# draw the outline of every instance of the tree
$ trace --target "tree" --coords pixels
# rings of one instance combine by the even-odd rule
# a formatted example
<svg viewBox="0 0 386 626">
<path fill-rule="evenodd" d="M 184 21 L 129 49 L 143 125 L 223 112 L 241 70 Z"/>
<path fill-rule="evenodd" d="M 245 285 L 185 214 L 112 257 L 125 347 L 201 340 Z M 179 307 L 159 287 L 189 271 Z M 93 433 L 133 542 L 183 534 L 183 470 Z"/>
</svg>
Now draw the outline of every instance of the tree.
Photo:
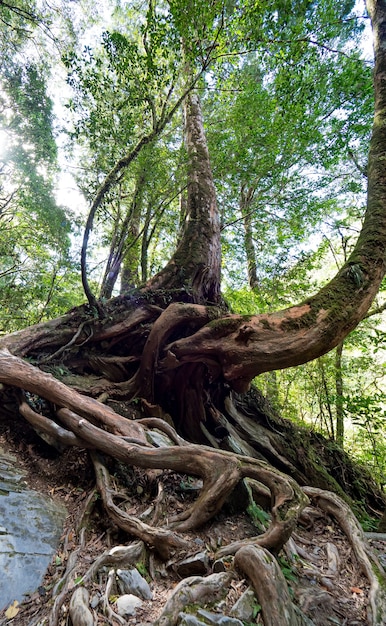
<svg viewBox="0 0 386 626">
<path fill-rule="evenodd" d="M 247 478 L 254 481 L 255 492 L 270 506 L 271 522 L 266 532 L 253 539 L 226 545 L 220 554 L 235 554 L 239 568 L 248 573 L 257 591 L 268 555 L 262 548 L 277 553 L 290 537 L 309 498 L 337 517 L 352 541 L 360 564 L 370 580 L 370 605 L 373 624 L 382 624 L 386 613 L 386 601 L 381 570 L 374 572 L 357 525 L 347 506 L 335 496 L 313 487 L 299 487 L 310 481 L 319 486 L 322 477 L 296 454 L 299 438 L 289 452 L 288 426 L 276 419 L 277 432 L 271 430 L 268 445 L 263 435 L 270 429 L 255 391 L 245 395 L 253 378 L 261 373 L 299 364 L 320 356 L 335 348 L 364 317 L 376 294 L 386 270 L 386 192 L 383 163 L 386 147 L 385 124 L 385 72 L 386 62 L 383 29 L 386 18 L 386 6 L 378 0 L 367 3 L 375 34 L 375 118 L 368 162 L 368 202 L 363 227 L 355 248 L 339 272 L 319 293 L 282 311 L 244 316 L 228 312 L 222 300 L 220 289 L 220 221 L 199 97 L 194 89 L 221 39 L 226 10 L 217 13 L 217 5 L 198 2 L 193 14 L 184 3 L 170 3 L 170 19 L 184 46 L 184 82 L 171 104 L 168 90 L 156 103 L 148 92 L 143 99 L 148 103 L 148 121 L 142 137 L 135 137 L 128 151 L 112 165 L 91 202 L 82 252 L 82 278 L 89 304 L 51 321 L 1 338 L 0 381 L 9 388 L 37 394 L 49 403 L 52 411 L 40 414 L 18 390 L 13 396 L 17 410 L 38 429 L 64 443 L 92 449 L 98 488 L 107 511 L 122 528 L 143 540 L 167 560 L 176 549 L 189 549 L 182 534 L 214 517 L 236 486 Z M 105 303 L 97 300 L 88 283 L 86 259 L 88 238 L 97 212 L 121 175 L 143 149 L 157 139 L 183 102 L 185 113 L 185 131 L 188 162 L 186 215 L 176 250 L 165 266 L 139 289 Z M 151 526 L 122 512 L 112 501 L 107 465 L 95 451 L 140 468 L 168 469 L 201 477 L 203 484 L 198 499 L 164 526 Z M 154 417 L 130 421 L 91 397 L 101 396 L 117 399 L 140 398 Z M 305 616 L 296 613 L 287 593 L 285 612 L 278 617 L 268 597 L 274 585 L 259 596 L 266 624 L 305 624 Z M 151 54 L 150 31 L 144 27 L 142 56 L 156 76 L 157 62 Z M 148 443 L 154 426 L 167 434 L 175 445 L 160 448 Z M 268 31 L 277 28 L 270 11 L 259 13 L 247 3 L 249 17 L 260 18 Z M 71 386 L 44 371 L 58 363 L 71 373 Z M 166 14 L 164 5 L 159 12 L 149 3 L 148 23 L 153 25 Z M 110 39 L 111 46 L 132 49 L 125 37 L 118 35 Z M 325 474 L 323 486 L 334 484 L 342 494 L 342 487 Z M 314 11 L 314 3 L 301 3 L 301 12 Z M 160 419 L 170 414 L 174 427 Z M 291 21 L 291 7 L 286 4 L 285 16 Z M 379 504 L 383 501 L 375 492 L 369 495 Z M 211 57 L 205 53 L 208 42 Z"/>
<path fill-rule="evenodd" d="M 53 102 L 49 95 L 47 86 L 50 70 L 43 54 L 38 59 L 31 52 L 26 60 L 24 48 L 38 43 L 34 38 L 39 25 L 44 30 L 48 29 L 48 16 L 35 12 L 32 7 L 25 9 L 23 3 L 2 3 L 0 7 L 2 45 L 8 42 L 9 47 L 3 57 L 0 85 L 0 124 L 2 136 L 2 152 L 0 156 L 0 251 L 1 263 L 0 280 L 1 324 L 2 332 L 12 331 L 24 325 L 32 324 L 56 315 L 76 303 L 74 285 L 80 297 L 79 280 L 75 272 L 75 264 L 71 258 L 69 237 L 72 215 L 57 203 L 54 192 L 57 172 L 57 149 L 54 130 Z"/>
</svg>

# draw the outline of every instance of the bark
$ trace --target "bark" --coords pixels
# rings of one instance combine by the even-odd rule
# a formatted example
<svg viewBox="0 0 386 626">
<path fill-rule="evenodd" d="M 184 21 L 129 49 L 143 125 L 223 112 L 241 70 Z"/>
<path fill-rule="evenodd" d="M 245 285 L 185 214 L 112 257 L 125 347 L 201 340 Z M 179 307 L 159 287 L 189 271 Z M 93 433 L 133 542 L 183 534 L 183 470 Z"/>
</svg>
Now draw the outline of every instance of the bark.
<svg viewBox="0 0 386 626">
<path fill-rule="evenodd" d="M 214 357 L 210 363 L 189 363 L 174 369 L 160 371 L 159 362 L 171 337 L 195 333 L 222 313 L 213 306 L 173 304 L 165 307 L 152 305 L 138 293 L 137 297 L 120 298 L 105 304 L 107 318 L 102 321 L 91 317 L 87 308 L 74 310 L 66 316 L 1 338 L 0 345 L 9 349 L 13 354 L 31 359 L 50 371 L 64 367 L 69 373 L 63 377 L 64 383 L 51 395 L 51 378 L 45 374 L 33 391 L 28 386 L 28 375 L 15 369 L 13 379 L 10 369 L 7 383 L 35 393 L 60 406 L 65 406 L 86 417 L 88 399 L 83 396 L 75 399 L 69 386 L 94 397 L 130 400 L 135 394 L 141 398 L 148 415 L 166 418 L 186 438 L 197 443 L 207 443 L 258 458 L 289 474 L 301 484 L 308 484 L 346 494 L 354 500 L 366 502 L 366 506 L 376 510 L 384 510 L 383 500 L 371 478 L 356 470 L 348 457 L 315 433 L 310 433 L 279 418 L 255 389 L 243 396 L 231 393 L 221 376 L 221 370 Z M 59 427 L 41 415 L 26 410 L 25 403 L 20 403 L 23 414 L 38 430 L 54 440 L 64 436 Z M 111 432 L 138 439 L 139 432 L 135 433 L 125 418 L 113 417 L 108 425 Z M 92 422 L 97 425 L 103 423 L 111 411 L 96 402 Z M 169 299 L 170 294 L 153 295 L 154 300 L 164 306 L 163 298 Z M 74 433 L 67 433 L 67 442 L 78 445 Z"/>
<path fill-rule="evenodd" d="M 296 611 L 291 599 L 288 587 L 286 581 L 277 561 L 268 551 L 263 548 L 249 545 L 241 548 L 235 555 L 234 566 L 246 574 L 251 581 L 257 597 L 262 607 L 262 613 L 265 626 L 312 626 L 312 622 L 304 617 L 301 613 Z"/>
<path fill-rule="evenodd" d="M 103 311 L 88 287 L 86 267 L 87 241 L 96 212 L 108 190 L 136 155 L 127 155 L 114 167 L 98 192 L 89 214 L 82 253 L 82 275 L 89 304 L 106 314 L 96 319 L 91 306 L 75 310 L 61 318 L 0 339 L 0 379 L 2 395 L 10 395 L 22 415 L 35 427 L 61 444 L 82 446 L 139 468 L 169 470 L 202 478 L 202 487 L 196 500 L 157 529 L 132 518 L 115 503 L 107 468 L 99 455 L 93 454 L 98 486 L 106 512 L 122 528 L 145 542 L 165 558 L 186 546 L 185 539 L 177 535 L 193 529 L 214 517 L 235 489 L 239 491 L 247 478 L 270 509 L 271 521 L 265 533 L 223 547 L 218 554 L 239 553 L 235 563 L 248 570 L 255 585 L 275 599 L 264 608 L 267 623 L 279 623 L 273 604 L 281 601 L 290 623 L 297 623 L 272 557 L 256 546 L 277 554 L 288 541 L 310 497 L 336 517 L 351 539 L 358 560 L 371 583 L 371 605 L 373 624 L 381 624 L 385 614 L 385 596 L 381 578 L 374 575 L 357 525 L 343 504 L 324 492 L 300 488 L 298 482 L 307 482 L 313 468 L 304 446 L 304 433 L 268 416 L 264 416 L 247 405 L 248 396 L 238 401 L 228 388 L 244 391 L 257 374 L 299 364 L 321 355 L 338 345 L 366 314 L 386 269 L 386 175 L 383 167 L 386 156 L 386 50 L 383 46 L 386 12 L 385 3 L 368 2 L 376 36 L 376 58 L 375 79 L 376 109 L 369 161 L 368 203 L 364 226 L 354 252 L 334 279 L 317 295 L 300 304 L 280 312 L 249 317 L 225 313 L 220 305 L 220 229 L 216 200 L 198 97 L 192 93 L 186 100 L 186 141 L 190 164 L 185 228 L 175 254 L 162 272 L 149 281 L 143 291 L 106 304 Z M 137 396 L 153 416 L 147 420 L 130 420 L 75 389 L 82 383 L 87 394 L 107 398 L 131 399 Z M 180 437 L 170 424 L 164 427 L 175 446 L 154 447 L 149 430 L 160 426 L 155 417 L 169 411 L 169 420 L 194 441 L 210 441 L 216 448 L 190 443 Z M 67 385 L 21 358 L 33 359 L 43 370 L 62 365 L 69 370 Z M 50 405 L 46 415 L 35 412 L 21 390 L 43 397 Z M 266 573 L 272 570 L 279 584 L 270 586 Z M 109 605 L 109 586 L 105 594 L 106 611 L 115 619 Z M 137 145 L 139 151 L 149 140 L 150 135 Z M 268 567 L 260 568 L 255 564 L 263 560 Z M 60 599 L 52 611 L 58 616 Z"/>
<path fill-rule="evenodd" d="M 344 444 L 344 418 L 343 395 L 343 385 L 342 362 L 342 356 L 344 343 L 342 342 L 336 347 L 335 362 L 335 371 L 336 411 L 336 441 L 342 448 Z"/>
<path fill-rule="evenodd" d="M 185 141 L 189 161 L 188 170 L 187 205 L 184 229 L 175 253 L 165 267 L 147 283 L 147 289 L 190 289 L 198 302 L 208 301 L 214 303 L 219 303 L 220 292 L 221 249 L 220 242 L 220 223 L 217 202 L 203 122 L 199 96 L 191 92 L 185 100 Z"/>
<path fill-rule="evenodd" d="M 272 522 L 267 531 L 256 539 L 256 543 L 274 551 L 279 551 L 290 536 L 307 501 L 296 482 L 262 461 L 228 452 L 186 443 L 169 448 L 155 448 L 148 443 L 146 435 L 147 424 L 126 419 L 92 399 L 82 396 L 48 374 L 42 372 L 30 364 L 12 355 L 6 349 L 0 352 L 0 382 L 20 388 L 45 398 L 56 406 L 57 418 L 63 427 L 76 435 L 78 441 L 85 441 L 85 447 L 91 447 L 124 463 L 144 468 L 169 469 L 201 477 L 204 484 L 197 500 L 180 514 L 169 520 L 169 527 L 179 531 L 184 531 L 197 527 L 213 517 L 221 508 L 229 495 L 244 478 L 256 479 L 270 490 Z M 154 533 L 145 525 L 135 523 L 129 516 L 121 515 L 121 521 L 130 532 L 156 547 L 161 538 L 161 550 L 171 549 L 181 543 L 170 532 L 166 535 L 158 531 Z M 117 522 L 119 516 L 105 486 L 106 481 L 98 466 L 100 488 L 104 496 L 105 505 Z M 176 433 L 174 439 L 180 443 Z"/>
<path fill-rule="evenodd" d="M 121 216 L 121 210 L 118 211 L 110 248 L 109 255 L 104 274 L 100 291 L 100 299 L 110 299 L 123 263 L 121 285 L 121 293 L 125 293 L 128 289 L 138 285 L 139 281 L 138 273 L 139 259 L 139 223 L 141 208 L 141 196 L 145 180 L 145 176 L 143 170 L 138 175 L 135 188 L 130 206 L 126 211 L 126 215 Z M 118 201 L 120 205 L 124 205 L 121 191 Z"/>
<path fill-rule="evenodd" d="M 255 188 L 251 187 L 247 188 L 243 185 L 240 198 L 240 208 L 243 219 L 244 233 L 244 243 L 247 261 L 248 281 L 251 289 L 255 289 L 259 287 L 259 283 L 257 275 L 257 267 L 255 249 L 253 238 L 252 219 L 252 214 L 251 207 L 255 192 Z"/>
<path fill-rule="evenodd" d="M 172 119 L 177 111 L 195 86 L 209 62 L 209 56 L 202 67 L 189 83 L 186 88 L 174 104 L 167 108 L 168 98 L 165 102 L 159 119 L 153 118 L 153 127 L 148 133 L 140 138 L 134 148 L 120 159 L 116 163 L 111 169 L 98 189 L 92 202 L 86 223 L 83 239 L 81 253 L 81 274 L 84 291 L 90 306 L 95 309 L 100 317 L 103 318 L 104 314 L 103 308 L 93 293 L 88 280 L 87 271 L 87 253 L 89 238 L 92 231 L 96 214 L 103 202 L 107 193 L 116 183 L 122 172 L 126 170 L 146 146 L 156 139 L 163 131 Z"/>
<path fill-rule="evenodd" d="M 386 269 L 386 178 L 384 166 L 386 155 L 386 49 L 384 45 L 386 13 L 384 2 L 371 2 L 367 4 L 373 23 L 375 42 L 375 70 L 374 74 L 375 112 L 368 167 L 368 198 L 364 224 L 356 245 L 350 257 L 338 273 L 319 293 L 300 304 L 275 313 L 251 316 L 230 315 L 225 318 L 211 322 L 193 335 L 171 342 L 167 348 L 166 356 L 160 363 L 160 367 L 166 369 L 179 367 L 188 362 L 205 362 L 210 367 L 214 360 L 219 366 L 226 381 L 236 390 L 243 391 L 247 389 L 252 378 L 263 372 L 298 365 L 318 357 L 335 348 L 365 316 L 378 290 Z"/>
</svg>

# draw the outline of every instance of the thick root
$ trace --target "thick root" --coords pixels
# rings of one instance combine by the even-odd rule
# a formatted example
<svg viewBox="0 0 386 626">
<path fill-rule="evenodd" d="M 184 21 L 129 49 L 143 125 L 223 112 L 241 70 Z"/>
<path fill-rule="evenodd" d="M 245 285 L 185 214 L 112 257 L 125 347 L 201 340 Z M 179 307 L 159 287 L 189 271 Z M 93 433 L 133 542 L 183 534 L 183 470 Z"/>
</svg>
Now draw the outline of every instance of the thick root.
<svg viewBox="0 0 386 626">
<path fill-rule="evenodd" d="M 94 626 L 95 622 L 94 617 L 89 608 L 89 592 L 83 587 L 79 587 L 72 593 L 69 609 L 69 613 L 71 620 L 73 626 Z"/>
<path fill-rule="evenodd" d="M 169 527 L 182 532 L 195 528 L 212 518 L 221 508 L 225 500 L 243 478 L 252 478 L 265 485 L 270 490 L 272 501 L 272 525 L 259 539 L 258 544 L 275 551 L 280 550 L 291 534 L 307 499 L 295 481 L 263 462 L 253 458 L 240 456 L 233 453 L 196 445 L 181 445 L 154 449 L 148 442 L 146 435 L 146 425 L 122 417 L 93 399 L 81 395 L 37 368 L 3 350 L 0 354 L 0 381 L 38 394 L 61 408 L 56 412 L 63 425 L 76 436 L 76 442 L 84 442 L 85 446 L 95 449 L 127 464 L 150 469 L 168 469 L 201 477 L 203 485 L 198 499 L 182 513 L 169 521 Z M 105 496 L 106 504 L 110 509 L 110 513 L 122 517 L 113 504 L 108 504 Z M 150 535 L 144 536 L 145 530 L 141 527 L 139 536 L 149 542 Z M 182 439 L 176 438 L 179 444 L 184 443 Z M 133 528 L 126 519 L 127 527 Z M 100 487 L 103 493 L 103 480 Z M 235 551 L 241 546 L 237 544 Z"/>
<path fill-rule="evenodd" d="M 145 547 L 143 541 L 138 541 L 126 546 L 116 546 L 106 551 L 95 561 L 82 578 L 81 585 L 93 579 L 102 567 L 125 568 L 132 566 L 142 559 L 145 552 Z"/>
<path fill-rule="evenodd" d="M 154 622 L 153 626 L 176 626 L 179 614 L 188 604 L 203 604 L 214 601 L 225 596 L 229 585 L 233 577 L 232 572 L 220 572 L 222 573 L 212 574 L 206 577 L 201 577 L 197 576 L 186 578 L 179 583 L 174 589 L 158 619 Z"/>
<path fill-rule="evenodd" d="M 265 626 L 312 626 L 312 621 L 305 617 L 292 603 L 287 584 L 283 574 L 275 558 L 264 548 L 250 545 L 243 547 L 235 554 L 234 567 L 244 572 L 251 581 L 262 609 Z"/>
<path fill-rule="evenodd" d="M 351 545 L 356 558 L 361 569 L 368 579 L 370 583 L 368 615 L 368 621 L 371 626 L 384 626 L 386 623 L 386 575 L 384 570 L 368 544 L 363 531 L 358 521 L 347 504 L 338 496 L 334 493 L 311 487 L 303 487 L 302 489 L 316 506 L 335 518 L 345 533 Z"/>
<path fill-rule="evenodd" d="M 137 517 L 127 514 L 114 504 L 112 490 L 110 485 L 109 474 L 99 455 L 95 452 L 91 454 L 95 469 L 98 489 L 102 498 L 103 504 L 111 519 L 123 530 L 139 538 L 145 543 L 154 548 L 163 560 L 168 560 L 177 551 L 188 551 L 189 544 L 181 537 L 169 530 L 161 528 L 152 527 L 139 520 Z"/>
</svg>

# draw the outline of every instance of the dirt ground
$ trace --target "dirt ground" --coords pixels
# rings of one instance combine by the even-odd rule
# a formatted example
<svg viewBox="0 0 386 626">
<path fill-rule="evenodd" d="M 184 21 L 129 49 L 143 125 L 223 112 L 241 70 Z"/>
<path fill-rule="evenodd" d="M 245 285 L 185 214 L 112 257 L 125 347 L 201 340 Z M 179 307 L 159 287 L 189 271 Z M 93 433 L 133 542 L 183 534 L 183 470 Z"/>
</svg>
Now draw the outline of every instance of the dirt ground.
<svg viewBox="0 0 386 626">
<path fill-rule="evenodd" d="M 89 498 L 95 488 L 94 469 L 86 451 L 72 448 L 59 453 L 40 439 L 27 423 L 21 421 L 13 422 L 3 418 L 0 422 L 0 447 L 16 455 L 21 468 L 25 470 L 29 487 L 48 495 L 66 506 L 68 513 L 60 544 L 41 586 L 20 605 L 17 615 L 10 619 L 0 612 L 0 625 L 28 626 L 44 624 L 52 606 L 52 588 L 64 573 L 71 554 L 78 550 L 73 577 L 74 581 L 85 573 L 98 556 L 110 546 L 127 545 L 136 539 L 127 535 L 109 521 L 97 497 Z M 281 565 L 295 601 L 316 626 L 335 624 L 342 626 L 368 625 L 366 614 L 368 584 L 358 567 L 347 540 L 335 522 L 316 510 L 311 527 L 299 527 L 294 538 L 298 548 L 306 554 L 307 558 L 292 557 L 290 548 L 280 556 Z M 195 479 L 170 472 L 147 472 L 133 468 L 126 468 L 116 464 L 112 469 L 113 476 L 126 496 L 125 510 L 138 516 L 150 505 L 156 494 L 159 481 L 163 486 L 163 499 L 162 506 L 167 514 L 179 511 L 198 493 L 199 485 Z M 199 530 L 187 535 L 195 552 L 206 551 L 212 564 L 218 548 L 238 539 L 260 534 L 247 511 L 237 510 L 234 503 L 224 507 L 219 515 Z M 180 580 L 173 565 L 163 563 L 150 551 L 147 568 L 154 599 L 145 602 L 134 617 L 127 619 L 128 624 L 152 624 L 159 615 L 170 592 Z M 225 615 L 248 585 L 248 581 L 239 577 L 232 582 L 228 595 L 219 608 Z M 329 569 L 328 548 L 333 543 L 339 551 L 339 564 L 336 576 L 322 576 Z M 97 599 L 103 595 L 106 579 L 105 573 L 89 585 L 90 596 Z M 80 547 L 77 529 L 79 517 L 84 516 L 86 504 L 88 517 L 85 545 Z M 69 624 L 67 599 L 62 606 L 58 624 Z M 386 542 L 376 541 L 374 546 L 382 556 L 386 551 Z M 252 623 L 264 624 L 261 613 L 257 613 Z M 101 615 L 98 611 L 98 624 L 111 624 Z M 226 565 L 232 567 L 231 557 Z"/>
</svg>

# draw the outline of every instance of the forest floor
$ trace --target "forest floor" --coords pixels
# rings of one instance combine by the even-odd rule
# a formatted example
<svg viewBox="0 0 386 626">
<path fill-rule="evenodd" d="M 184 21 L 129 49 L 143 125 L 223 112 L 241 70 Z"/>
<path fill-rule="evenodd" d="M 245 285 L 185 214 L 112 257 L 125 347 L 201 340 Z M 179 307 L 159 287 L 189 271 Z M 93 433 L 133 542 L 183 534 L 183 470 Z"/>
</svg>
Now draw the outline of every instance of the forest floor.
<svg viewBox="0 0 386 626">
<path fill-rule="evenodd" d="M 70 448 L 60 454 L 40 440 L 27 423 L 0 421 L 0 447 L 17 456 L 19 465 L 26 473 L 26 482 L 30 488 L 48 495 L 66 506 L 68 513 L 61 542 L 41 586 L 21 604 L 15 617 L 7 620 L 4 610 L 0 615 L 0 625 L 27 626 L 31 624 L 44 624 L 52 606 L 51 589 L 64 574 L 69 556 L 78 547 L 77 524 L 90 494 L 95 488 L 94 469 L 86 451 Z M 282 554 L 281 565 L 295 601 L 316 626 L 327 626 L 335 624 L 342 626 L 364 626 L 368 624 L 366 613 L 368 582 L 359 569 L 347 539 L 333 519 L 316 510 L 308 527 L 299 526 L 294 537 L 297 547 L 307 555 L 307 559 L 299 558 L 291 559 L 291 548 Z M 196 496 L 199 485 L 194 479 L 171 472 L 150 472 L 116 465 L 114 475 L 120 486 L 124 484 L 127 495 L 126 509 L 133 515 L 139 514 L 149 507 L 157 492 L 157 483 L 162 480 L 163 487 L 163 506 L 168 515 L 178 512 Z M 226 505 L 218 516 L 198 530 L 187 534 L 197 552 L 206 551 L 209 558 L 209 573 L 218 547 L 236 540 L 259 534 L 249 513 Z M 103 511 L 100 500 L 96 498 L 88 521 L 85 545 L 79 551 L 73 576 L 74 580 L 83 575 L 94 561 L 108 548 L 117 545 L 127 545 L 136 539 L 125 534 L 111 523 Z M 145 601 L 134 617 L 127 617 L 127 624 L 152 624 L 160 614 L 170 592 L 181 578 L 172 564 L 169 568 L 152 554 L 148 564 L 153 599 Z M 248 585 L 248 581 L 239 576 L 232 581 L 227 597 L 217 609 L 226 615 Z M 88 585 L 91 597 L 102 596 L 103 590 L 100 579 Z M 62 626 L 71 623 L 68 618 L 68 597 L 62 606 L 58 623 Z M 337 550 L 338 558 L 335 574 L 331 569 L 331 543 Z M 373 547 L 384 559 L 386 542 L 374 541 Z M 259 612 L 249 624 L 265 624 Z M 114 624 L 98 613 L 98 624 Z M 232 567 L 231 556 L 226 566 Z"/>
</svg>

